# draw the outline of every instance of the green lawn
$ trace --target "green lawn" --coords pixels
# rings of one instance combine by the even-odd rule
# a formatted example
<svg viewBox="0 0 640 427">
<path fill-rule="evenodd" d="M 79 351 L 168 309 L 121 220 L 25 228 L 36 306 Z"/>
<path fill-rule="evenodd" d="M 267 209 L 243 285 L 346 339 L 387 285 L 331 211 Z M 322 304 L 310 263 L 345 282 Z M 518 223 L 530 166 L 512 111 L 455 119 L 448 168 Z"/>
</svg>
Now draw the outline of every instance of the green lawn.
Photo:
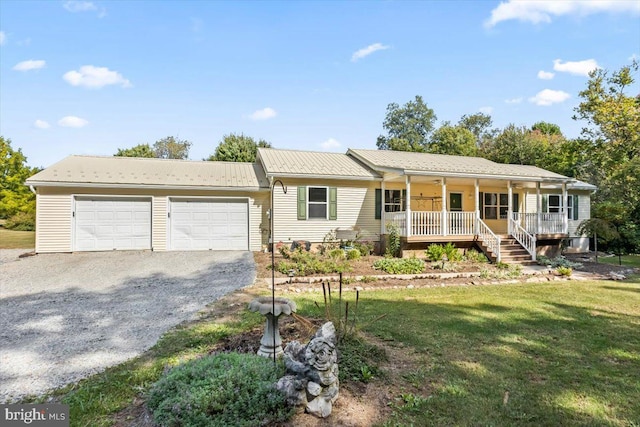
<svg viewBox="0 0 640 427">
<path fill-rule="evenodd" d="M 384 426 L 426 425 L 433 426 L 551 426 L 568 425 L 636 427 L 640 424 L 640 277 L 624 281 L 578 281 L 460 287 L 428 288 L 361 292 L 356 319 L 366 333 L 379 337 L 391 346 L 416 349 L 418 368 L 401 373 L 401 381 L 393 384 L 401 390 L 395 398 L 392 415 Z M 206 352 L 219 339 L 262 324 L 262 316 L 240 309 L 241 317 L 223 317 L 215 307 L 211 312 L 222 320 L 216 321 L 210 317 L 182 327 L 168 334 L 153 348 L 142 356 L 57 392 L 58 399 L 71 406 L 71 426 L 105 426 L 113 424 L 113 416 L 142 395 L 162 374 L 164 367 Z M 312 317 L 322 316 L 323 311 L 313 304 L 322 300 L 322 293 L 285 295 L 298 301 L 298 313 Z M 383 374 L 375 381 L 385 388 L 390 380 Z M 343 296 L 354 307 L 354 294 L 350 291 Z M 234 298 L 217 302 L 226 308 Z"/>
<path fill-rule="evenodd" d="M 622 266 L 633 267 L 640 268 L 640 255 L 625 255 L 621 257 L 621 262 Z M 608 264 L 619 265 L 619 259 L 617 255 L 613 257 L 599 257 L 598 262 L 604 263 Z"/>
<path fill-rule="evenodd" d="M 0 228 L 0 249 L 33 249 L 35 246 L 35 232 L 29 231 L 17 231 L 7 230 L 1 227 Z"/>
<path fill-rule="evenodd" d="M 399 399 L 392 418 L 385 425 L 541 426 L 584 425 L 639 426 L 640 421 L 640 279 L 624 282 L 598 281 L 381 291 L 361 293 L 358 316 L 366 331 L 394 345 L 412 347 L 420 353 L 419 369 L 405 373 L 407 393 Z M 316 312 L 306 296 L 298 300 L 303 312 Z M 372 323 L 368 322 L 384 314 L 386 318 Z"/>
</svg>

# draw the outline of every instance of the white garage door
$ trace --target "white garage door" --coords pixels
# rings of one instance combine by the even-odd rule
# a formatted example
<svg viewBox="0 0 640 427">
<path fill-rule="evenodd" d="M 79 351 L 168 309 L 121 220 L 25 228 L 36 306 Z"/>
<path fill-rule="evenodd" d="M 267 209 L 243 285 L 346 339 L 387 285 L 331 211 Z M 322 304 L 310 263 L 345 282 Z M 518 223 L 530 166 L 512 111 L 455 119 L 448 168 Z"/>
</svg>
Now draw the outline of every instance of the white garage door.
<svg viewBox="0 0 640 427">
<path fill-rule="evenodd" d="M 176 250 L 248 250 L 248 201 L 221 199 L 214 200 L 206 199 L 177 199 L 171 201 L 170 214 L 170 231 L 171 249 Z"/>
<path fill-rule="evenodd" d="M 86 198 L 76 198 L 75 207 L 75 251 L 133 250 L 151 249 L 151 199 L 129 198 Z"/>
</svg>

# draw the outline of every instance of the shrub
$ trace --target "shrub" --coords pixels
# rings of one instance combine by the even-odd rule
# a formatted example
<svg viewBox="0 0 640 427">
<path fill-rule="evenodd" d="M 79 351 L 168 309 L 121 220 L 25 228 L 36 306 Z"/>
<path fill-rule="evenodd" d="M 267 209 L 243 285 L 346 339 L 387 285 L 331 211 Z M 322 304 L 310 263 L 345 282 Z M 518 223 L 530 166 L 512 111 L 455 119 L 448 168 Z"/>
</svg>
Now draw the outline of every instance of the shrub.
<svg viewBox="0 0 640 427">
<path fill-rule="evenodd" d="M 336 249 L 332 249 L 328 254 L 331 258 L 338 259 L 344 259 L 345 257 L 345 252 L 344 250 L 339 248 L 334 248 Z"/>
<path fill-rule="evenodd" d="M 384 258 L 376 261 L 373 266 L 376 269 L 382 270 L 390 274 L 418 274 L 423 272 L 425 266 L 423 261 L 414 257 L 412 258 Z"/>
<path fill-rule="evenodd" d="M 336 230 L 331 230 L 323 237 L 323 241 L 321 245 L 319 245 L 319 250 L 320 254 L 326 254 L 335 249 L 339 248 L 341 242 L 337 238 Z"/>
<path fill-rule="evenodd" d="M 560 267 L 571 268 L 571 269 L 580 267 L 583 265 L 580 263 L 568 261 L 564 256 L 561 256 L 551 259 L 545 256 L 537 256 L 537 263 L 540 265 L 550 266 L 553 268 Z"/>
<path fill-rule="evenodd" d="M 335 258 L 326 258 L 314 253 L 304 251 L 300 248 L 289 253 L 289 260 L 283 260 L 276 263 L 276 271 L 284 274 L 288 274 L 290 270 L 295 270 L 298 276 L 303 276 L 315 274 L 321 274 L 345 272 L 350 271 L 350 266 L 344 259 L 344 251 L 341 249 L 335 249 L 331 252 L 335 251 Z"/>
<path fill-rule="evenodd" d="M 367 256 L 373 253 L 374 247 L 374 243 L 370 241 L 356 241 L 353 246 L 360 251 L 361 256 Z"/>
<path fill-rule="evenodd" d="M 559 275 L 568 277 L 572 275 L 572 268 L 569 267 L 559 266 L 556 269 L 556 270 Z"/>
<path fill-rule="evenodd" d="M 468 250 L 467 250 L 464 257 L 467 261 L 475 263 L 486 263 L 489 261 L 488 260 L 485 254 L 477 251 L 474 249 L 470 249 Z"/>
<path fill-rule="evenodd" d="M 375 276 L 370 276 L 366 275 L 361 277 L 361 282 L 364 283 L 369 283 L 374 282 L 378 280 Z"/>
<path fill-rule="evenodd" d="M 457 262 L 462 261 L 463 256 L 461 252 L 450 242 L 449 242 L 444 246 L 443 250 L 446 256 L 448 261 L 453 262 Z"/>
<path fill-rule="evenodd" d="M 272 360 L 251 354 L 228 353 L 200 358 L 178 366 L 171 370 L 154 385 L 149 393 L 147 403 L 152 412 L 156 424 L 164 426 L 249 426 L 264 425 L 288 420 L 294 411 L 285 404 L 285 396 L 275 389 L 275 383 L 284 372 L 282 365 L 275 369 Z"/>
<path fill-rule="evenodd" d="M 4 228 L 17 231 L 35 231 L 35 212 L 18 212 L 5 221 Z"/>
<path fill-rule="evenodd" d="M 436 262 L 442 260 L 444 253 L 444 248 L 442 245 L 436 244 L 430 244 L 425 252 L 425 254 L 430 261 L 432 261 Z"/>
<path fill-rule="evenodd" d="M 388 234 L 387 238 L 388 240 L 388 244 L 386 250 L 386 256 L 398 257 L 400 254 L 401 243 L 400 239 L 400 235 L 398 227 L 391 223 L 387 224 Z"/>
<path fill-rule="evenodd" d="M 347 251 L 346 256 L 347 260 L 355 260 L 360 259 L 361 255 L 361 253 L 359 249 L 351 249 Z"/>
</svg>

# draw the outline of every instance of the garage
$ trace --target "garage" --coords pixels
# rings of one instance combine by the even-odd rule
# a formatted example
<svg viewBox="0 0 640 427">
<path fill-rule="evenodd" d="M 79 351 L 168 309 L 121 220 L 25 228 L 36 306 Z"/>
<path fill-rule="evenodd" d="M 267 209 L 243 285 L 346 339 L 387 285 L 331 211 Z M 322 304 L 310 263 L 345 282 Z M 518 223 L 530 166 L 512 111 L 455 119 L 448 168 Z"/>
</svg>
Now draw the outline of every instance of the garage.
<svg viewBox="0 0 640 427">
<path fill-rule="evenodd" d="M 74 233 L 74 251 L 139 250 L 151 249 L 151 198 L 111 197 L 107 198 L 101 197 L 76 197 L 74 215 L 75 222 Z"/>
<path fill-rule="evenodd" d="M 170 223 L 170 249 L 175 250 L 249 250 L 249 240 L 248 203 L 246 199 L 172 199 L 170 203 L 169 219 Z"/>
</svg>

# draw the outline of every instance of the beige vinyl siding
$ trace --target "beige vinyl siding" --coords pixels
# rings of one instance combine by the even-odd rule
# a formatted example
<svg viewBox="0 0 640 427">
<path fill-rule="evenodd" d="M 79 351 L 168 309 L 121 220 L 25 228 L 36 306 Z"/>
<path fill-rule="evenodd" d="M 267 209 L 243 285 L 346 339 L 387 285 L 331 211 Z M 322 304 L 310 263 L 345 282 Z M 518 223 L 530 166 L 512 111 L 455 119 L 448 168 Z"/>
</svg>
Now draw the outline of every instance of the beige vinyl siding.
<svg viewBox="0 0 640 427">
<path fill-rule="evenodd" d="M 70 194 L 42 194 L 38 193 L 36 197 L 37 208 L 36 221 L 36 252 L 40 253 L 59 252 L 70 252 L 72 248 L 72 198 Z"/>
<path fill-rule="evenodd" d="M 587 219 L 590 219 L 590 191 L 570 191 L 569 194 L 578 196 L 578 220 L 574 220 L 570 219 L 568 223 L 569 236 L 581 236 L 576 233 L 576 230 L 579 226 L 581 222 Z"/>
<path fill-rule="evenodd" d="M 289 242 L 296 240 L 305 240 L 315 243 L 320 243 L 328 232 L 337 228 L 348 229 L 354 226 L 360 227 L 363 239 L 379 240 L 380 220 L 375 220 L 375 189 L 379 188 L 380 182 L 360 181 L 318 180 L 283 180 L 288 192 L 284 194 L 279 186 L 275 186 L 274 197 L 274 242 L 282 241 Z M 297 186 L 337 187 L 337 220 L 325 220 L 317 219 L 297 220 L 297 190 Z"/>
<path fill-rule="evenodd" d="M 152 198 L 152 248 L 156 251 L 164 251 L 168 249 L 167 236 L 167 217 L 169 198 L 174 197 L 233 198 L 244 198 L 248 200 L 249 206 L 249 246 L 252 251 L 260 251 L 267 240 L 268 221 L 265 216 L 269 201 L 269 192 L 225 191 L 161 190 L 89 188 L 39 187 L 37 197 L 37 212 L 36 251 L 40 253 L 49 252 L 72 252 L 73 240 L 73 201 L 75 196 L 143 196 Z"/>
</svg>

